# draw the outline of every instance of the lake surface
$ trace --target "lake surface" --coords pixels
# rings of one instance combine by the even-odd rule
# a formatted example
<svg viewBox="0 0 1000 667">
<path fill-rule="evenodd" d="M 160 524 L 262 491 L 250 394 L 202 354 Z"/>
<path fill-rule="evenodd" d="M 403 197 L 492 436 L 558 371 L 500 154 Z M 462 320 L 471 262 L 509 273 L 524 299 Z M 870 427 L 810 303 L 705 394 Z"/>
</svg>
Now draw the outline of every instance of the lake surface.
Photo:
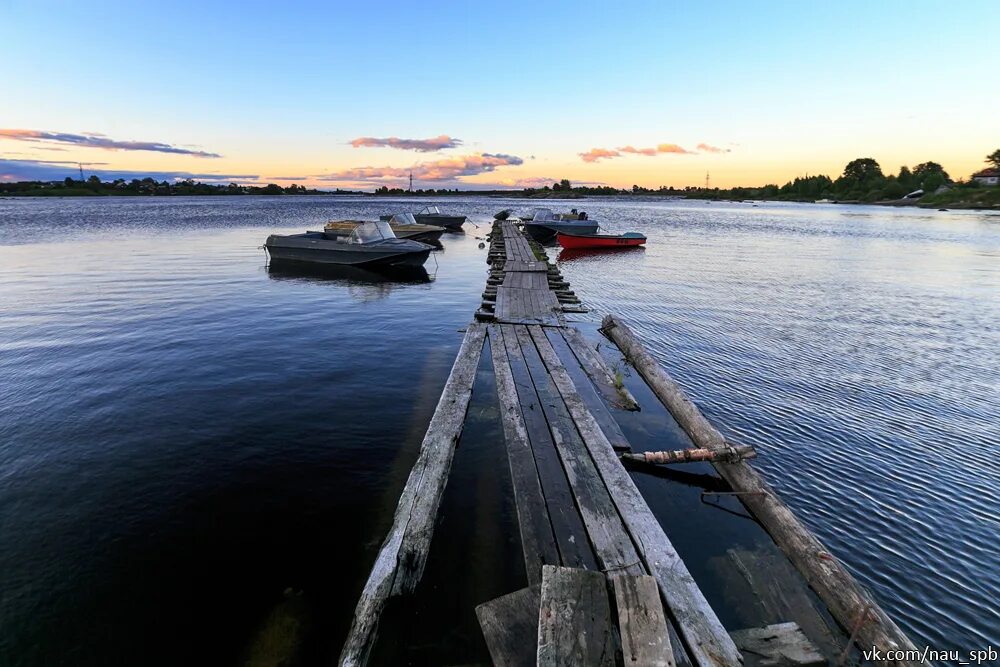
<svg viewBox="0 0 1000 667">
<path fill-rule="evenodd" d="M 465 234 L 446 235 L 422 279 L 387 280 L 360 273 L 321 276 L 268 270 L 260 245 L 268 233 L 319 228 L 330 217 L 364 218 L 425 203 L 336 197 L 3 200 L 0 212 L 0 665 L 241 664 L 269 615 L 292 606 L 306 630 L 305 662 L 325 665 L 336 653 L 459 344 L 483 291 L 486 251 L 478 246 L 494 211 L 526 207 L 524 200 L 446 199 L 441 207 L 471 216 Z M 620 314 L 726 435 L 759 446 L 759 469 L 919 645 L 962 650 L 1000 645 L 1000 215 L 869 207 L 589 199 L 548 205 L 581 207 L 616 231 L 644 230 L 649 248 L 612 254 L 559 255 L 565 277 L 593 312 L 580 325 L 593 339 L 601 313 Z M 382 663 L 461 663 L 485 658 L 473 605 L 524 585 L 515 517 L 490 371 L 483 364 L 447 490 L 424 581 L 412 601 L 389 609 L 375 658 Z M 768 542 L 753 522 L 701 502 L 698 486 L 637 474 L 637 483 L 728 628 L 746 627 L 754 615 L 730 601 L 721 564 L 733 544 L 749 548 Z M 639 450 L 683 446 L 683 437 L 636 378 L 628 377 L 644 411 L 624 417 L 622 427 Z"/>
</svg>

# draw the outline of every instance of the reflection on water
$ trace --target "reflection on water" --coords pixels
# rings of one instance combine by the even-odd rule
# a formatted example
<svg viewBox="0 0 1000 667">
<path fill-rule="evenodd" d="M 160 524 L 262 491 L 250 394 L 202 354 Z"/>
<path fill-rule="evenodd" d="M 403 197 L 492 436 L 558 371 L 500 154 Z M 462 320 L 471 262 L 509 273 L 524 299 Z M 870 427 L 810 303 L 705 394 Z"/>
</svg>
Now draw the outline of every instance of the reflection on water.
<svg viewBox="0 0 1000 667">
<path fill-rule="evenodd" d="M 383 298 L 395 289 L 402 288 L 408 285 L 418 285 L 428 283 L 433 280 L 424 267 L 382 267 L 378 269 L 368 269 L 361 267 L 297 263 L 270 263 L 267 268 L 268 275 L 272 280 L 283 281 L 297 281 L 339 284 L 345 286 L 353 297 L 365 301 Z"/>
<path fill-rule="evenodd" d="M 0 201 L 0 527 L 0 665 L 235 664 L 290 588 L 303 595 L 321 631 L 304 650 L 308 664 L 329 664 L 336 652 L 459 344 L 479 302 L 487 267 L 480 239 L 498 208 L 523 208 L 523 200 L 456 198 L 449 206 L 470 216 L 466 234 L 445 234 L 429 275 L 267 269 L 259 246 L 267 234 L 319 229 L 330 218 L 370 218 L 420 202 L 346 197 L 184 198 Z M 1000 407 L 1000 215 L 855 207 L 647 201 L 626 198 L 588 200 L 591 216 L 648 236 L 647 248 L 558 256 L 568 281 L 594 313 L 580 317 L 596 345 L 596 320 L 606 311 L 621 315 L 727 436 L 760 445 L 756 466 L 915 639 L 942 649 L 1000 644 L 996 599 L 1000 599 L 998 421 Z M 399 641 L 398 662 L 457 664 L 488 660 L 472 608 L 477 603 L 524 585 L 504 448 L 488 369 L 484 365 L 449 483 L 424 584 L 385 635 Z M 723 495 L 702 503 L 702 490 L 714 490 L 711 467 L 695 464 L 680 471 L 636 472 L 636 482 L 730 630 L 746 622 L 747 609 L 730 602 L 719 568 L 731 544 L 756 551 L 766 536 L 741 514 L 738 501 Z M 687 444 L 648 390 L 604 344 L 644 409 L 624 416 L 622 428 L 638 449 L 673 449 Z"/>
<path fill-rule="evenodd" d="M 558 262 L 570 262 L 583 259 L 592 258 L 601 258 L 610 254 L 615 255 L 629 255 L 642 254 L 645 249 L 643 246 L 623 246 L 619 247 L 610 247 L 602 249 L 570 248 L 563 248 L 558 254 Z"/>
<path fill-rule="evenodd" d="M 380 283 L 426 283 L 432 280 L 424 267 L 390 266 L 373 269 L 346 265 L 342 266 L 334 265 L 296 263 L 268 263 L 268 274 L 275 279 L 296 279 L 339 282 Z"/>
</svg>

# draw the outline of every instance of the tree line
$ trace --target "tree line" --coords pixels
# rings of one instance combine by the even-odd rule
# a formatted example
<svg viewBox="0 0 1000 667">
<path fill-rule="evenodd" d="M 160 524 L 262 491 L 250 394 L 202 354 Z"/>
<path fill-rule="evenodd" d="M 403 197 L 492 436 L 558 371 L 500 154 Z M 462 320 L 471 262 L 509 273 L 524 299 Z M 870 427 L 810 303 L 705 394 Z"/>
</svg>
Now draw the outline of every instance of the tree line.
<svg viewBox="0 0 1000 667">
<path fill-rule="evenodd" d="M 140 179 L 103 181 L 95 174 L 84 180 L 78 180 L 68 177 L 62 181 L 48 182 L 40 181 L 0 182 L 0 194 L 32 196 L 104 196 L 113 195 L 138 196 L 242 195 L 312 195 L 331 194 L 331 191 L 322 191 L 295 184 L 284 187 L 272 183 L 264 185 L 209 184 L 187 179 L 175 182 L 163 181 L 158 182 L 150 177 Z M 337 190 L 339 194 L 354 193 L 350 191 Z"/>
</svg>

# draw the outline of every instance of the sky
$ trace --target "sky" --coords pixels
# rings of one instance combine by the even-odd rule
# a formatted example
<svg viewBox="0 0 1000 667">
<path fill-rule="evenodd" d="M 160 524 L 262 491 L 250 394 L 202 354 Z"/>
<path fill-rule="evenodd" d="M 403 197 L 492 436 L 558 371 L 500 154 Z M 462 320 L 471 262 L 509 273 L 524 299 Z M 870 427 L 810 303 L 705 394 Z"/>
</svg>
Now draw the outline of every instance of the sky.
<svg viewBox="0 0 1000 667">
<path fill-rule="evenodd" d="M 404 187 L 412 170 L 415 187 L 482 188 L 532 186 L 567 178 L 576 183 L 650 187 L 695 185 L 756 186 L 813 174 L 839 175 L 850 159 L 873 156 L 887 173 L 928 160 L 939 161 L 954 178 L 968 178 L 1000 144 L 1000 100 L 995 51 L 1000 1 L 971 0 L 950 7 L 927 1 L 836 2 L 573 2 L 206 2 L 136 3 L 0 0 L 0 180 L 57 179 L 80 174 L 116 177 L 192 178 L 209 182 L 273 182 L 323 188 Z"/>
</svg>

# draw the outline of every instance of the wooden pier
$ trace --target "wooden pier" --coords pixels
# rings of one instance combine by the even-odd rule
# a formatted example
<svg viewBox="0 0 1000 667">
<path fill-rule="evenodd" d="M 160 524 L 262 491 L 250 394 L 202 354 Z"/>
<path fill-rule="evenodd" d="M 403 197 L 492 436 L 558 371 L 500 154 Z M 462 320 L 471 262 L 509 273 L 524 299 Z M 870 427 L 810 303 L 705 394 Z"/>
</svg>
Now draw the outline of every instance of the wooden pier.
<svg viewBox="0 0 1000 667">
<path fill-rule="evenodd" d="M 693 665 L 699 667 L 826 664 L 839 656 L 823 656 L 794 622 L 731 632 L 724 628 L 618 457 L 632 449 L 615 418 L 615 411 L 638 409 L 635 400 L 565 315 L 585 310 L 556 267 L 548 263 L 544 253 L 509 220 L 494 224 L 488 256 L 490 269 L 481 306 L 468 330 L 399 502 L 393 522 L 362 593 L 339 661 L 345 665 L 364 664 L 375 640 L 379 617 L 388 597 L 411 593 L 423 574 L 436 518 L 486 340 L 495 377 L 528 587 L 478 605 L 476 612 L 494 665 Z M 623 323 L 606 320 L 612 336 L 698 447 L 697 453 L 663 452 L 658 459 L 674 463 L 689 460 L 711 461 L 733 489 L 758 494 L 740 498 L 775 539 L 858 646 L 905 650 L 913 645 L 795 517 L 744 459 L 754 455 L 750 448 L 728 444 L 645 353 Z M 888 664 L 918 664 L 899 660 Z"/>
</svg>

